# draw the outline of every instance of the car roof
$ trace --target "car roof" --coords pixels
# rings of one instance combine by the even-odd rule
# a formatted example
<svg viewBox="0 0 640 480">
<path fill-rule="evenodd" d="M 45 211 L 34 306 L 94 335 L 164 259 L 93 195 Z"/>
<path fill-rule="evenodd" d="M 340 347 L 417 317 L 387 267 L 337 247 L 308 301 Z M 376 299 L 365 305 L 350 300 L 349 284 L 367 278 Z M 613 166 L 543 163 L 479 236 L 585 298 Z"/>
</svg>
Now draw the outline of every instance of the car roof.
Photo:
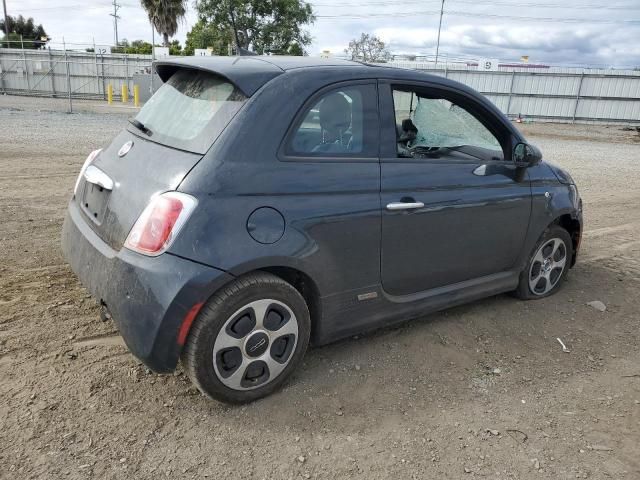
<svg viewBox="0 0 640 480">
<path fill-rule="evenodd" d="M 358 77 L 410 81 L 429 81 L 430 83 L 450 87 L 473 94 L 486 104 L 490 103 L 467 86 L 447 78 L 413 69 L 398 68 L 383 64 L 368 64 L 343 59 L 296 56 L 259 56 L 200 56 L 167 58 L 154 62 L 155 69 L 163 82 L 168 80 L 175 71 L 182 68 L 189 68 L 211 72 L 224 77 L 249 97 L 269 81 L 285 73 L 291 74 L 307 72 L 316 69 L 321 69 L 336 81 L 351 79 Z"/>
<path fill-rule="evenodd" d="M 313 57 L 291 56 L 241 56 L 237 57 L 221 56 L 195 56 L 191 57 L 170 58 L 159 60 L 154 63 L 157 72 L 164 83 L 179 68 L 192 68 L 216 73 L 228 79 L 248 96 L 252 95 L 264 84 L 275 77 L 287 71 L 300 68 L 321 67 L 362 67 L 363 63 L 339 59 L 326 59 Z"/>
</svg>

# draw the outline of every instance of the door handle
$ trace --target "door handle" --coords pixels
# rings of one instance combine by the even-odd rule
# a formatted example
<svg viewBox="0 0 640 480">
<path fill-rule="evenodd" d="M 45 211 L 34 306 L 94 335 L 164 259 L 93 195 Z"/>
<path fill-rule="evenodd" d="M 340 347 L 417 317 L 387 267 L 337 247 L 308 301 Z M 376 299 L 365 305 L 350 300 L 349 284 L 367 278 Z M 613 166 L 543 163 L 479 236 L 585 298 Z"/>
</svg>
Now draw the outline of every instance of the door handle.
<svg viewBox="0 0 640 480">
<path fill-rule="evenodd" d="M 404 210 L 417 209 L 425 207 L 423 202 L 393 202 L 386 205 L 386 209 L 391 211 Z"/>
</svg>

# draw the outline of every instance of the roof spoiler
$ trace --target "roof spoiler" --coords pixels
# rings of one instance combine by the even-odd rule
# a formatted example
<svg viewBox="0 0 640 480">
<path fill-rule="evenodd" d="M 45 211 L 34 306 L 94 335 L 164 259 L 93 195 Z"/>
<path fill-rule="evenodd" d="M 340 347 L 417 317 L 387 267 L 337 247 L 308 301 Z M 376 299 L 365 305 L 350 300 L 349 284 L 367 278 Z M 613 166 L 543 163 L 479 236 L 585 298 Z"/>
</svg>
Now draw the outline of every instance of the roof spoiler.
<svg viewBox="0 0 640 480">
<path fill-rule="evenodd" d="M 261 60 L 259 56 L 220 56 L 166 57 L 153 63 L 155 69 L 161 80 L 165 83 L 178 69 L 192 69 L 205 71 L 222 76 L 239 88 L 245 96 L 250 97 L 266 83 L 275 77 L 283 73 L 282 69 L 270 63 Z"/>
</svg>

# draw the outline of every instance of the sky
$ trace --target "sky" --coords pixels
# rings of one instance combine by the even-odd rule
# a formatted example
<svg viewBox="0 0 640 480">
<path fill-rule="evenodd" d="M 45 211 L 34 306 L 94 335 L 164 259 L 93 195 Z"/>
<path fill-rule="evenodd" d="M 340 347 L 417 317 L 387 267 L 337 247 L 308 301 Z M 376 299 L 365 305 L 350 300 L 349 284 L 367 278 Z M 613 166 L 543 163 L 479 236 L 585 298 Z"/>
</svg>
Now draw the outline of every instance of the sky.
<svg viewBox="0 0 640 480">
<path fill-rule="evenodd" d="M 452 59 L 471 59 L 490 58 L 505 61 L 519 61 L 522 55 L 528 55 L 530 63 L 627 67 L 640 66 L 640 0 L 445 0 L 440 43 L 440 54 Z M 316 55 L 327 49 L 334 55 L 342 55 L 350 40 L 363 32 L 378 35 L 394 54 L 435 55 L 441 0 L 312 0 L 311 4 L 317 19 L 308 29 L 314 41 L 307 49 L 310 55 Z M 52 41 L 52 47 L 61 46 L 63 39 L 69 46 L 78 48 L 94 43 L 108 45 L 113 44 L 112 0 L 13 0 L 6 0 L 9 15 L 21 14 L 43 24 Z M 151 28 L 144 11 L 137 0 L 118 0 L 120 20 L 118 26 L 119 38 L 151 40 Z M 175 37 L 183 43 L 186 35 L 198 18 L 192 0 L 190 0 L 187 17 Z"/>
</svg>

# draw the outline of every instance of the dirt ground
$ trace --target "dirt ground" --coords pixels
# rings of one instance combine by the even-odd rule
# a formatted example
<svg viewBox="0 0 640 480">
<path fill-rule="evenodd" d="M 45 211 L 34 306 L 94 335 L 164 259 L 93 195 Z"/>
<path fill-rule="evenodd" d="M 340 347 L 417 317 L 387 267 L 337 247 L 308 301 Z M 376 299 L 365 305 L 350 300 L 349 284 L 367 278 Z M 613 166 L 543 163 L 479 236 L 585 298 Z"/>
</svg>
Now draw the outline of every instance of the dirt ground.
<svg viewBox="0 0 640 480">
<path fill-rule="evenodd" d="M 122 113 L 80 113 L 69 115 L 22 97 L 0 97 L 0 474 L 0 479 L 98 478 L 338 479 L 456 479 L 480 477 L 518 479 L 640 479 L 640 145 L 637 134 L 612 127 L 536 124 L 523 126 L 531 141 L 541 146 L 546 158 L 570 169 L 584 198 L 586 227 L 581 255 L 562 290 L 551 298 L 527 303 L 501 295 L 308 352 L 305 364 L 281 392 L 245 407 L 231 407 L 204 399 L 181 371 L 165 377 L 151 373 L 126 351 L 112 324 L 100 322 L 97 306 L 77 281 L 60 254 L 59 239 L 64 210 L 80 166 L 89 150 L 105 145 L 127 121 Z M 601 313 L 586 303 L 600 299 L 608 307 Z M 564 354 L 557 338 L 571 350 Z"/>
</svg>

